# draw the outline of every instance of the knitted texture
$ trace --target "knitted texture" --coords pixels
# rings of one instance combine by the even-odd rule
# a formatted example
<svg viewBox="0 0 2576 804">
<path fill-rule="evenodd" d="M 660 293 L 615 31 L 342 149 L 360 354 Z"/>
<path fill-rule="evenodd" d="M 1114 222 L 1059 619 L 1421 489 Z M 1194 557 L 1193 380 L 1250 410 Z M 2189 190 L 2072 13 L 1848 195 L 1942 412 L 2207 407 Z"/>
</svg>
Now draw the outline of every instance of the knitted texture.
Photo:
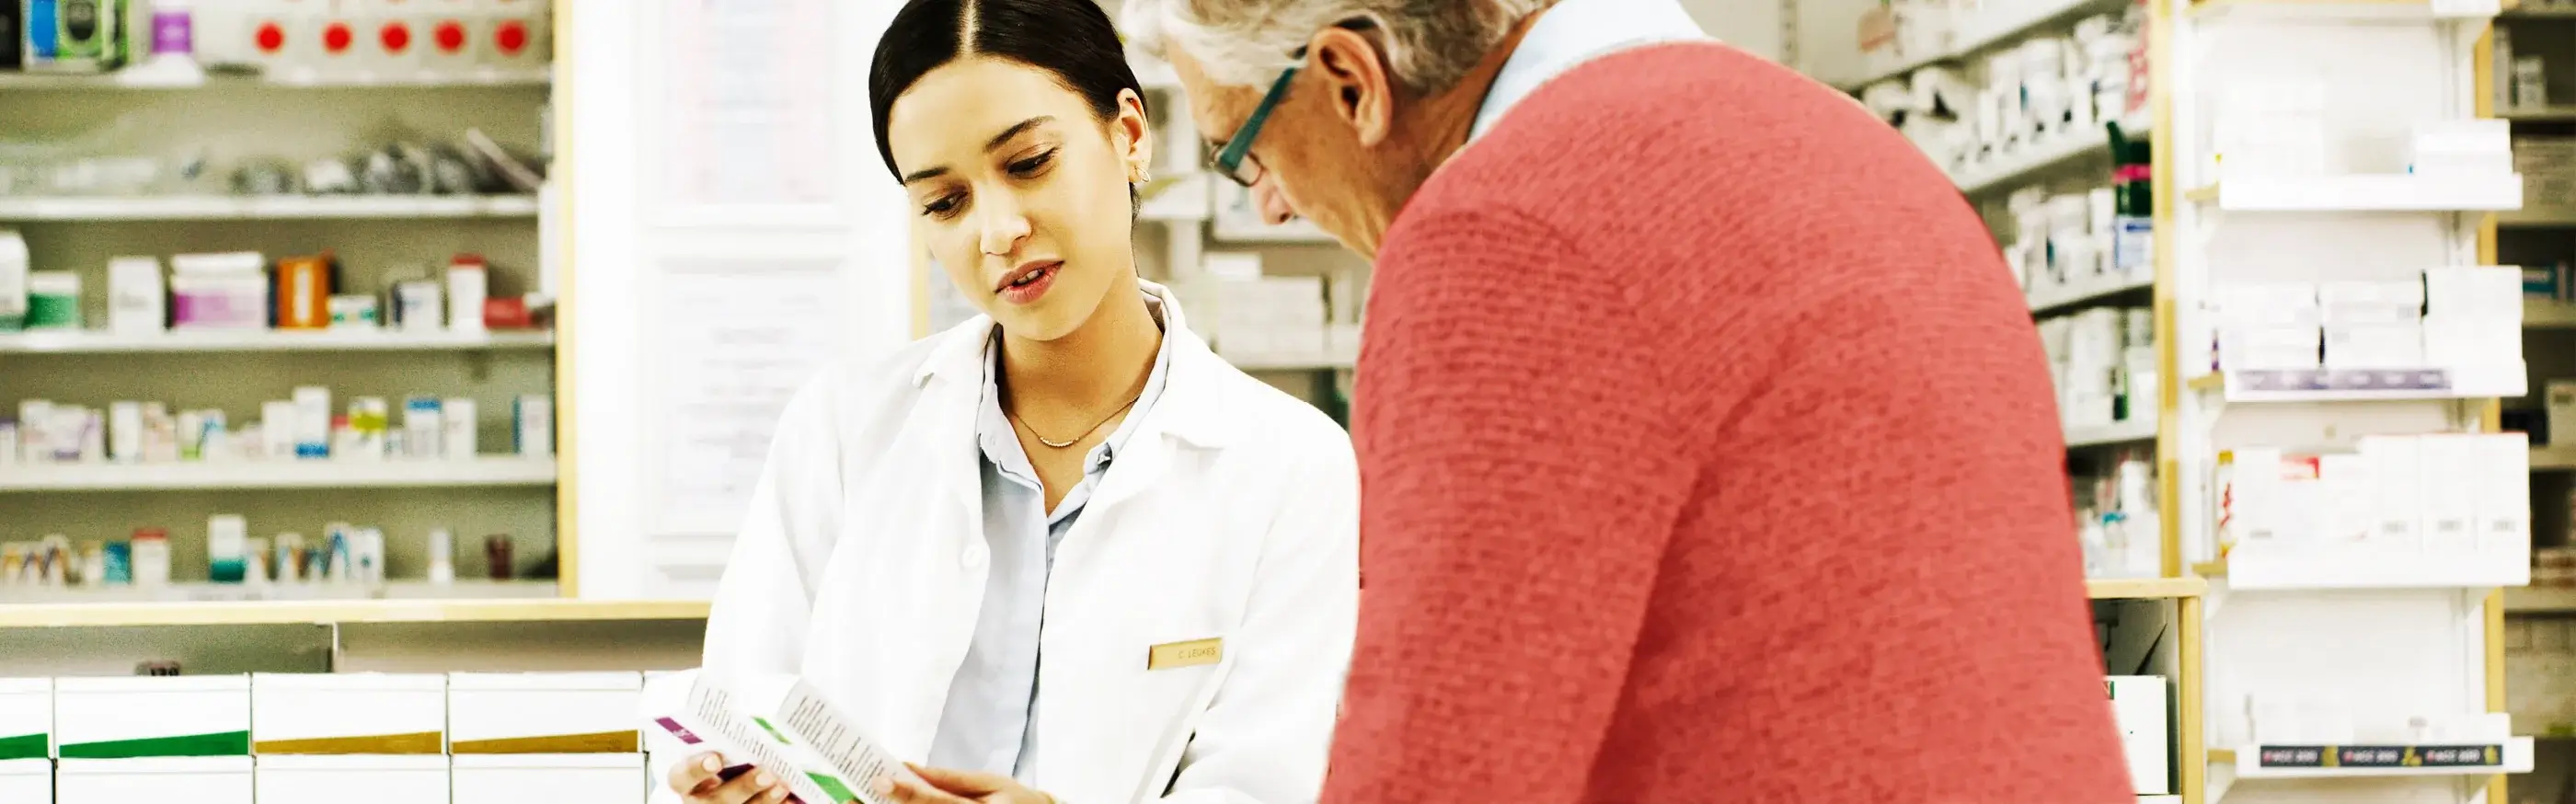
<svg viewBox="0 0 2576 804">
<path fill-rule="evenodd" d="M 1325 801 L 1332 802 L 1759 802 L 1763 804 L 2124 804 L 2131 801 L 2090 628 L 2050 381 L 2030 317 L 1982 223 L 1944 175 L 1892 130 L 1831 89 L 1731 47 L 1700 43 L 1642 48 L 1598 59 L 1552 81 L 1441 170 L 1408 205 L 1380 252 L 1357 388 L 1354 430 L 1362 475 L 1363 614 Z"/>
</svg>

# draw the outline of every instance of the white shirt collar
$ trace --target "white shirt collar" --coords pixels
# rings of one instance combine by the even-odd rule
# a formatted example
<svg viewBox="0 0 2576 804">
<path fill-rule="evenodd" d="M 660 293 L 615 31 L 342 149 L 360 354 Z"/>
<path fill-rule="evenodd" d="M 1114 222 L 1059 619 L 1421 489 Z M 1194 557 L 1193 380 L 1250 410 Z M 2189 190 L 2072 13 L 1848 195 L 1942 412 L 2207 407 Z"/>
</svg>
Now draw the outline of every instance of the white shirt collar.
<svg viewBox="0 0 2576 804">
<path fill-rule="evenodd" d="M 1548 81 L 1596 57 L 1638 46 L 1680 41 L 1713 41 L 1675 0 L 1564 0 L 1543 12 L 1502 67 L 1484 100 L 1469 135 L 1470 142 L 1488 132 L 1516 105 Z"/>
</svg>

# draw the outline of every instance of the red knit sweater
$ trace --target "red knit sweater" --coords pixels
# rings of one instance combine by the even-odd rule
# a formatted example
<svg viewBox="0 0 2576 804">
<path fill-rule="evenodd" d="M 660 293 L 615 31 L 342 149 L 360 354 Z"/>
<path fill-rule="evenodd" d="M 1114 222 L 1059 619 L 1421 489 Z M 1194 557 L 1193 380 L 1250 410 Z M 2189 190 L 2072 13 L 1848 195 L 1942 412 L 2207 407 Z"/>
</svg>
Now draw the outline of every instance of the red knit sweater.
<svg viewBox="0 0 2576 804">
<path fill-rule="evenodd" d="M 1895 132 L 1831 89 L 1731 47 L 1697 43 L 1641 48 L 1595 60 L 1549 83 L 1439 172 L 1406 206 L 1380 252 L 1356 394 L 1365 590 L 1357 650 L 1324 798 L 1329 802 L 1757 802 L 1761 804 L 2124 804 L 2131 801 L 2090 628 L 2049 380 L 2031 319 L 1983 225 L 1948 180 Z"/>
</svg>

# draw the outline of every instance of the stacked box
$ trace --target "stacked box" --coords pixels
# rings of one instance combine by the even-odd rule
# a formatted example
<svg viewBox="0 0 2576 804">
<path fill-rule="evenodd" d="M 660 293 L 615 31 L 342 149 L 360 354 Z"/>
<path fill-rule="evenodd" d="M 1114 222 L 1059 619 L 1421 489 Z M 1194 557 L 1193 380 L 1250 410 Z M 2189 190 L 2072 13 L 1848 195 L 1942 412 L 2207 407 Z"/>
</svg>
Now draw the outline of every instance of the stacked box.
<svg viewBox="0 0 2576 804">
<path fill-rule="evenodd" d="M 425 755 L 264 755 L 257 758 L 255 784 L 258 804 L 338 804 L 361 799 L 372 804 L 450 804 L 450 759 L 443 755 Z"/>
<path fill-rule="evenodd" d="M 641 751 L 637 716 L 643 679 L 636 671 L 599 673 L 451 674 L 448 679 L 448 724 L 449 752 L 456 755 L 527 754 L 633 754 Z"/>
<path fill-rule="evenodd" d="M 261 755 L 436 755 L 445 752 L 446 675 L 362 674 L 255 674 L 252 678 L 252 731 L 254 752 Z"/>
<path fill-rule="evenodd" d="M 253 804 L 255 799 L 253 759 L 246 756 L 154 757 L 119 759 L 64 759 L 56 778 L 56 804 L 137 804 L 141 802 L 186 802 L 190 804 Z"/>
<path fill-rule="evenodd" d="M 642 753 L 578 753 L 574 754 L 506 754 L 460 755 L 452 757 L 452 781 L 450 789 L 454 801 L 478 804 L 634 804 L 644 795 L 648 782 Z"/>
</svg>

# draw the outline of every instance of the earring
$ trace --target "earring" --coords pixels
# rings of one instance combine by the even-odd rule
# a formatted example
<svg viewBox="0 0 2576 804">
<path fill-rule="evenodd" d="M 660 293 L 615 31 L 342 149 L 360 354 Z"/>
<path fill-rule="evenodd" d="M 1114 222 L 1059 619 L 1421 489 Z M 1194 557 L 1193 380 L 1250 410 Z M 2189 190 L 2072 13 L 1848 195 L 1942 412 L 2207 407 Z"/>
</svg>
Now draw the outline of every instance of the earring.
<svg viewBox="0 0 2576 804">
<path fill-rule="evenodd" d="M 1131 170 L 1131 183 L 1141 184 L 1150 182 L 1150 170 L 1146 167 L 1142 165 L 1136 165 Z"/>
</svg>

